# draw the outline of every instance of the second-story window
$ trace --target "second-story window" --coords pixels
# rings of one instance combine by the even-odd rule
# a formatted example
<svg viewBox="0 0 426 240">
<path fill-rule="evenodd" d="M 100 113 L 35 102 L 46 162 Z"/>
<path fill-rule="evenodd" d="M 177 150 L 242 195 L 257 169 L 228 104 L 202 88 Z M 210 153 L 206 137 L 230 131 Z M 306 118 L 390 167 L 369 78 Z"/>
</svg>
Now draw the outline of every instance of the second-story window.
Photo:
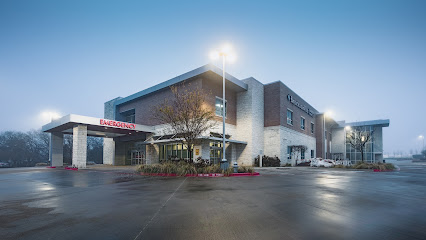
<svg viewBox="0 0 426 240">
<path fill-rule="evenodd" d="M 135 115 L 134 113 L 132 114 L 126 115 L 125 118 L 125 122 L 131 123 L 135 123 Z"/>
<path fill-rule="evenodd" d="M 293 111 L 292 111 L 289 109 L 287 109 L 287 124 L 292 125 L 293 125 Z"/>
<path fill-rule="evenodd" d="M 311 133 L 314 134 L 314 123 L 311 122 Z"/>
<path fill-rule="evenodd" d="M 222 117 L 223 116 L 222 112 L 223 114 L 223 102 L 222 98 L 216 97 L 215 104 L 215 114 L 218 116 Z M 227 115 L 227 102 L 225 99 L 225 118 Z"/>
<path fill-rule="evenodd" d="M 305 118 L 301 117 L 301 129 L 304 130 L 305 130 Z"/>
</svg>

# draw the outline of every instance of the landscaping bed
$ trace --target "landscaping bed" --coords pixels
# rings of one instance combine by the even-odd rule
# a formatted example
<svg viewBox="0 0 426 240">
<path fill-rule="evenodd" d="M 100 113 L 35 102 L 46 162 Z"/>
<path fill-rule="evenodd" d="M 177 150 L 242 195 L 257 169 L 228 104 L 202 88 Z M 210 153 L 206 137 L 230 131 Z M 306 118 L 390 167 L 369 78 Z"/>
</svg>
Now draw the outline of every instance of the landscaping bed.
<svg viewBox="0 0 426 240">
<path fill-rule="evenodd" d="M 246 167 L 242 166 L 238 167 L 238 173 L 234 173 L 233 167 L 231 167 L 225 170 L 221 169 L 219 165 L 209 165 L 193 163 L 181 162 L 174 163 L 172 162 L 166 162 L 166 163 L 147 165 L 140 165 L 136 171 L 142 175 L 159 176 L 176 176 L 199 177 L 211 177 L 234 176 L 252 176 L 259 175 L 259 173 L 255 173 L 253 167 Z"/>
<path fill-rule="evenodd" d="M 392 171 L 396 169 L 396 167 L 391 163 L 374 163 L 358 162 L 357 164 L 348 166 L 340 165 L 335 165 L 334 168 L 341 168 L 360 169 L 371 169 L 375 171 L 373 172 Z"/>
</svg>

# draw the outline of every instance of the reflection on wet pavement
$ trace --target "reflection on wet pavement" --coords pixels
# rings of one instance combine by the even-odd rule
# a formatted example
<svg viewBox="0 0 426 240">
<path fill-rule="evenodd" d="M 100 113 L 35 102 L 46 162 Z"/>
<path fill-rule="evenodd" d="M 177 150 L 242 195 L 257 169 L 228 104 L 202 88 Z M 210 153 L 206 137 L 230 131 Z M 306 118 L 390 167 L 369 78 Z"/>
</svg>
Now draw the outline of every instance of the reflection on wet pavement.
<svg viewBox="0 0 426 240">
<path fill-rule="evenodd" d="M 398 162 L 401 172 L 374 173 L 370 171 L 354 171 L 334 169 L 319 169 L 306 167 L 294 168 L 260 168 L 261 177 L 209 178 L 176 178 L 140 176 L 128 172 L 110 171 L 106 168 L 75 171 L 34 168 L 0 170 L 0 239 L 133 239 L 141 232 L 140 238 L 153 239 L 381 239 L 426 239 L 426 212 L 426 165 Z"/>
</svg>

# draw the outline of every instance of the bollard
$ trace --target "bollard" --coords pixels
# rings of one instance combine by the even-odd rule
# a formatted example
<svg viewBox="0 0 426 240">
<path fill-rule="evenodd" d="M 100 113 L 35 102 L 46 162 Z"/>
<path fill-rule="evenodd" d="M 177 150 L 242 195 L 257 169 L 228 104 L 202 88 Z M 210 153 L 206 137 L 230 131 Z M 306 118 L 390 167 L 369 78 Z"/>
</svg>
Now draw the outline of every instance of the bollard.
<svg viewBox="0 0 426 240">
<path fill-rule="evenodd" d="M 233 163 L 233 165 L 234 173 L 238 173 L 238 165 L 236 161 Z"/>
</svg>

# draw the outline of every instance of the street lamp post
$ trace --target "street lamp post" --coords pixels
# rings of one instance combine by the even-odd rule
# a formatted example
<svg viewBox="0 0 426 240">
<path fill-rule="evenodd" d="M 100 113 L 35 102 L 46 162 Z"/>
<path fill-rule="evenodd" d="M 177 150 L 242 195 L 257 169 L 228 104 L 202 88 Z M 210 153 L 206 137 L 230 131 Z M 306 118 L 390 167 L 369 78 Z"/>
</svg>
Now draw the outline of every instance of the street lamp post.
<svg viewBox="0 0 426 240">
<path fill-rule="evenodd" d="M 225 142 L 226 138 L 225 133 L 225 110 L 225 72 L 226 59 L 226 55 L 224 54 L 222 54 L 223 64 L 223 92 L 222 107 L 222 111 L 223 129 L 223 141 L 222 145 L 223 149 L 223 157 L 221 161 L 221 167 L 222 169 L 226 169 L 230 166 L 228 166 L 225 153 L 226 149 Z"/>
<path fill-rule="evenodd" d="M 229 62 L 229 57 L 233 57 L 231 53 L 231 48 L 229 45 L 225 45 L 218 51 L 216 51 L 212 52 L 211 57 L 212 59 L 216 59 L 218 56 L 222 56 L 222 62 L 223 66 L 222 79 L 223 90 L 222 103 L 222 123 L 223 127 L 222 138 L 222 155 L 221 164 L 220 164 L 222 169 L 228 169 L 229 165 L 226 158 L 226 138 L 225 129 L 226 111 L 225 106 L 226 108 L 225 91 L 225 76 L 226 72 L 225 71 L 227 57 Z M 234 163 L 235 166 L 237 166 L 237 163 Z"/>
<path fill-rule="evenodd" d="M 328 112 L 324 112 L 323 115 L 323 139 L 324 147 L 323 151 L 324 149 L 324 153 L 323 155 L 325 160 L 328 157 L 326 156 L 327 150 L 327 146 L 326 131 L 325 126 L 326 128 L 326 116 L 331 116 L 332 113 L 329 110 Z"/>
<path fill-rule="evenodd" d="M 326 119 L 326 115 L 324 112 L 323 117 L 323 138 L 324 148 L 323 159 L 326 159 L 326 153 L 327 147 L 326 136 L 325 123 Z"/>
</svg>

